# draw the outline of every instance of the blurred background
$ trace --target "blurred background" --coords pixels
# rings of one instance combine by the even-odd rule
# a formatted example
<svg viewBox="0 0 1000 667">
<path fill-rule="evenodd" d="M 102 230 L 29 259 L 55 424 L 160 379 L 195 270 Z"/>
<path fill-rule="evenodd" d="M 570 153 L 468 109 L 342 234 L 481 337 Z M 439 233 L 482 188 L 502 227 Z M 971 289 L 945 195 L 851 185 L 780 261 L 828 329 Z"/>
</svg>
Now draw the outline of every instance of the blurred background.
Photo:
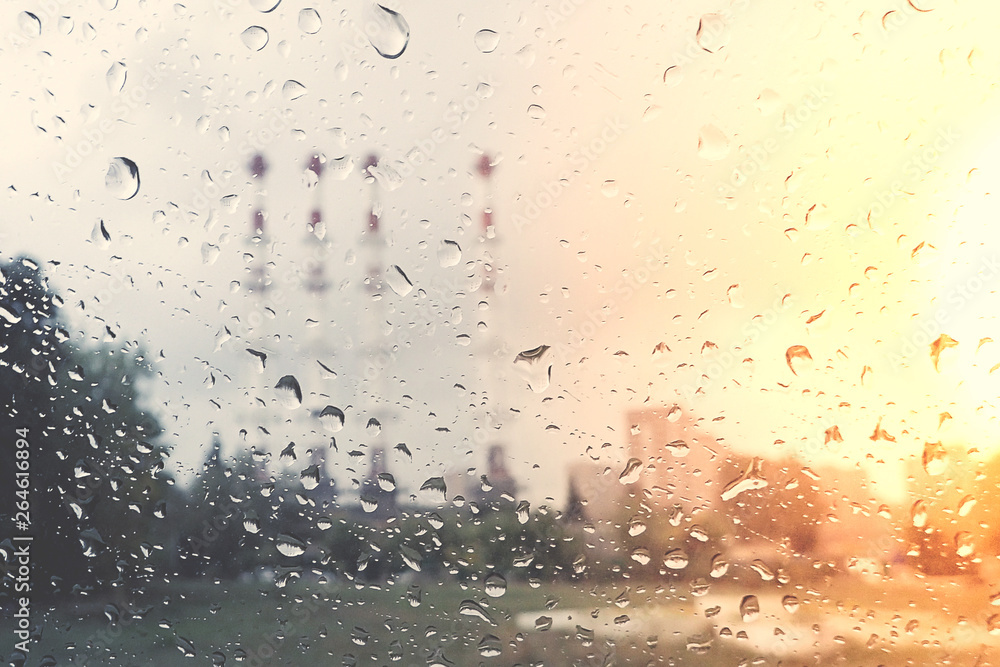
<svg viewBox="0 0 1000 667">
<path fill-rule="evenodd" d="M 997 657 L 996 396 L 1000 351 L 993 339 L 1000 258 L 992 245 L 997 65 L 993 5 L 935 0 L 796 4 L 779 0 L 602 5 L 586 0 L 488 7 L 273 0 L 218 0 L 206 5 L 55 1 L 9 6 L 0 18 L 4 219 L 0 227 L 0 385 L 3 389 L 0 560 L 4 568 L 0 651 L 11 664 L 299 664 L 303 662 L 432 664 L 988 664 Z"/>
</svg>

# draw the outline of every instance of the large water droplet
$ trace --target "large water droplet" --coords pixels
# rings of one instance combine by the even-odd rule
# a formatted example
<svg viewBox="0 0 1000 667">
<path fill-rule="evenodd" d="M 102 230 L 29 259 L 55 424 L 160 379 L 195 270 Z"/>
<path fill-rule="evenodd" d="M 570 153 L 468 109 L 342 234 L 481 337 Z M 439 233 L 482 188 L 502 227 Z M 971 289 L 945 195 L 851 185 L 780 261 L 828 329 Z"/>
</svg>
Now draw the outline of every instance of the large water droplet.
<svg viewBox="0 0 1000 667">
<path fill-rule="evenodd" d="M 386 281 L 391 289 L 399 296 L 405 296 L 410 293 L 413 287 L 412 283 L 400 267 L 396 265 L 392 265 L 387 270 L 385 275 Z"/>
<path fill-rule="evenodd" d="M 304 469 L 300 474 L 300 480 L 303 486 L 307 490 L 313 490 L 320 484 L 320 475 L 319 464 L 315 464 Z"/>
<path fill-rule="evenodd" d="M 275 540 L 275 544 L 278 551 L 283 555 L 287 557 L 296 557 L 305 553 L 306 545 L 300 540 L 292 535 L 284 534 L 279 534 Z"/>
<path fill-rule="evenodd" d="M 719 129 L 712 125 L 707 125 L 700 128 L 698 139 L 698 154 L 701 158 L 712 161 L 716 161 L 724 159 L 729 154 L 730 148 L 730 143 L 728 137 Z"/>
<path fill-rule="evenodd" d="M 306 8 L 299 11 L 298 22 L 299 29 L 308 34 L 314 34 L 318 33 L 322 26 L 322 20 L 317 10 L 313 8 Z"/>
<path fill-rule="evenodd" d="M 376 3 L 370 3 L 365 14 L 366 33 L 371 44 L 382 57 L 389 59 L 398 58 L 405 50 L 408 44 L 410 34 L 410 30 L 407 22 L 401 14 Z"/>
<path fill-rule="evenodd" d="M 494 572 L 487 576 L 484 582 L 484 589 L 487 595 L 494 598 L 503 596 L 507 590 L 507 581 L 501 574 Z"/>
<path fill-rule="evenodd" d="M 478 603 L 473 600 L 465 600 L 460 603 L 459 613 L 463 615 L 472 616 L 480 619 L 495 627 L 497 624 L 490 614 Z"/>
<path fill-rule="evenodd" d="M 552 366 L 551 361 L 550 347 L 545 344 L 530 350 L 519 352 L 514 361 L 515 368 L 527 382 L 530 389 L 536 393 L 541 393 L 548 389 L 551 379 Z"/>
<path fill-rule="evenodd" d="M 241 33 L 241 40 L 246 47 L 253 51 L 260 51 L 265 47 L 269 40 L 269 35 L 266 29 L 260 26 L 250 26 Z"/>
<path fill-rule="evenodd" d="M 377 482 L 379 486 L 383 491 L 390 492 L 394 491 L 396 488 L 396 483 L 394 477 L 391 473 L 386 472 L 377 474 Z"/>
<path fill-rule="evenodd" d="M 302 390 L 296 378 L 291 375 L 286 375 L 281 378 L 275 386 L 280 401 L 286 408 L 291 409 L 299 407 L 302 402 Z"/>
<path fill-rule="evenodd" d="M 515 513 L 519 523 L 524 524 L 529 520 L 530 505 L 528 501 L 522 499 L 517 507 Z"/>
<path fill-rule="evenodd" d="M 297 100 L 305 95 L 307 91 L 306 87 L 297 81 L 293 80 L 287 80 L 282 87 L 282 93 L 286 100 L 291 101 Z"/>
<path fill-rule="evenodd" d="M 127 77 L 127 69 L 124 63 L 119 61 L 114 63 L 109 69 L 106 74 L 106 81 L 109 89 L 114 95 L 122 90 L 125 84 Z"/>
<path fill-rule="evenodd" d="M 176 639 L 176 645 L 185 657 L 192 658 L 196 656 L 196 651 L 193 643 L 189 640 L 177 634 Z"/>
<path fill-rule="evenodd" d="M 926 504 L 923 500 L 919 500 L 914 502 L 911 508 L 911 520 L 914 527 L 921 528 L 927 524 L 928 513 Z"/>
<path fill-rule="evenodd" d="M 744 622 L 753 622 L 759 617 L 760 611 L 759 602 L 756 596 L 752 595 L 748 595 L 743 597 L 740 603 L 739 608 L 741 616 Z"/>
<path fill-rule="evenodd" d="M 624 469 L 619 476 L 619 482 L 624 485 L 635 483 L 639 478 L 642 472 L 643 462 L 637 458 L 630 458 L 627 462 Z"/>
<path fill-rule="evenodd" d="M 793 345 L 787 349 L 785 355 L 786 363 L 793 374 L 798 375 L 807 370 L 812 368 L 813 360 L 809 351 L 804 345 Z"/>
<path fill-rule="evenodd" d="M 345 416 L 342 410 L 336 407 L 327 405 L 322 411 L 320 415 L 320 420 L 325 430 L 332 433 L 338 432 L 343 428 L 345 420 Z"/>
<path fill-rule="evenodd" d="M 136 195 L 140 187 L 140 180 L 138 166 L 131 160 L 124 157 L 116 157 L 110 162 L 105 179 L 106 188 L 115 197 L 122 200 L 129 200 Z"/>
<path fill-rule="evenodd" d="M 478 650 L 481 656 L 490 658 L 501 655 L 503 646 L 502 640 L 494 635 L 486 635 L 480 642 L 478 646 Z"/>
<path fill-rule="evenodd" d="M 263 13 L 270 13 L 280 4 L 281 0 L 250 0 L 250 4 L 252 8 Z"/>
<path fill-rule="evenodd" d="M 477 32 L 474 37 L 474 41 L 477 48 L 484 54 L 493 52 L 498 46 L 500 38 L 499 34 L 492 30 L 484 29 Z"/>
<path fill-rule="evenodd" d="M 686 568 L 689 562 L 689 556 L 682 550 L 678 548 L 670 550 L 664 555 L 663 562 L 666 567 L 670 569 L 678 570 Z"/>
<path fill-rule="evenodd" d="M 954 538 L 956 553 L 959 557 L 968 557 L 974 554 L 975 550 L 975 545 L 973 535 L 967 531 L 959 531 Z"/>
<path fill-rule="evenodd" d="M 447 487 L 443 477 L 431 477 L 424 482 L 420 487 L 420 491 L 428 491 L 440 493 L 446 500 Z"/>
<path fill-rule="evenodd" d="M 787 612 L 791 613 L 795 613 L 799 610 L 800 603 L 797 597 L 792 595 L 787 595 L 782 598 L 782 605 Z"/>
<path fill-rule="evenodd" d="M 39 19 L 33 12 L 23 11 L 18 14 L 18 25 L 22 33 L 27 37 L 32 38 L 40 36 L 41 30 L 41 23 Z"/>
<path fill-rule="evenodd" d="M 724 18 L 721 14 L 715 13 L 706 14 L 700 19 L 696 34 L 696 41 L 701 48 L 709 53 L 713 53 L 726 46 L 730 37 L 730 31 Z"/>
<path fill-rule="evenodd" d="M 762 461 L 759 457 L 755 457 L 744 472 L 735 479 L 728 483 L 721 494 L 721 499 L 725 501 L 731 500 L 745 491 L 759 489 L 768 486 L 768 483 L 763 476 L 762 469 Z"/>
<path fill-rule="evenodd" d="M 441 267 L 446 268 L 457 265 L 461 259 L 461 248 L 457 242 L 450 240 L 443 240 L 438 249 L 438 258 Z"/>
<path fill-rule="evenodd" d="M 942 474 L 948 467 L 949 461 L 947 451 L 944 447 L 941 442 L 926 442 L 922 454 L 922 465 L 926 473 L 933 476 Z"/>
</svg>

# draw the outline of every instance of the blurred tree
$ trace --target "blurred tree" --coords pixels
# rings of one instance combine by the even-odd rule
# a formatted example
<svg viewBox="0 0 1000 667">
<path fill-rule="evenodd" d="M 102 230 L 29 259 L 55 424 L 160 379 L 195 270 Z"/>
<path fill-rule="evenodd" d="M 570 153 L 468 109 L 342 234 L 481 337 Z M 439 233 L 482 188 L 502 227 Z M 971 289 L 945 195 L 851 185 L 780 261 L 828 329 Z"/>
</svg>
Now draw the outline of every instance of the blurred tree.
<svg viewBox="0 0 1000 667">
<path fill-rule="evenodd" d="M 142 411 L 139 384 L 150 372 L 138 347 L 131 343 L 120 348 L 81 342 L 72 344 L 59 310 L 61 300 L 50 289 L 36 262 L 24 257 L 0 266 L 0 444 L 0 467 L 4 476 L 0 486 L 0 535 L 32 534 L 32 592 L 42 596 L 122 585 L 144 570 L 152 546 L 147 539 L 168 482 L 159 476 L 166 452 L 152 444 L 162 430 L 156 420 Z M 16 500 L 14 482 L 16 443 L 19 429 L 30 443 L 31 525 L 27 531 L 15 530 Z M 2 593 L 9 596 L 11 580 L 7 578 Z"/>
</svg>

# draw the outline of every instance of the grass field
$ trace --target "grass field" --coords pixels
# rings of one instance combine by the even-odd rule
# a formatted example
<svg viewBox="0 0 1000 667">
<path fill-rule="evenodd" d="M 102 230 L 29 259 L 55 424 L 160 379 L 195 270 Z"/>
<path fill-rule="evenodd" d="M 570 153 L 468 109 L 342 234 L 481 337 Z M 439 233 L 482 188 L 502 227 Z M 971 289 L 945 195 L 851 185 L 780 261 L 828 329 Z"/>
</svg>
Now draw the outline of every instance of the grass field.
<svg viewBox="0 0 1000 667">
<path fill-rule="evenodd" d="M 827 582 L 822 590 L 800 587 L 801 608 L 792 615 L 780 607 L 781 596 L 796 590 L 759 592 L 760 617 L 745 623 L 737 607 L 744 591 L 722 587 L 700 600 L 656 583 L 547 583 L 535 589 L 525 584 L 511 585 L 502 597 L 488 597 L 479 581 L 466 585 L 418 579 L 376 585 L 339 582 L 296 581 L 280 589 L 270 582 L 180 582 L 152 587 L 128 601 L 91 600 L 46 611 L 41 641 L 33 647 L 27 666 L 41 664 L 47 654 L 59 665 L 356 665 L 675 665 L 986 665 L 1000 656 L 984 624 L 991 607 L 959 582 L 892 584 L 851 579 Z M 717 604 L 722 610 L 708 617 L 704 610 Z M 419 605 L 411 604 L 419 587 Z"/>
</svg>

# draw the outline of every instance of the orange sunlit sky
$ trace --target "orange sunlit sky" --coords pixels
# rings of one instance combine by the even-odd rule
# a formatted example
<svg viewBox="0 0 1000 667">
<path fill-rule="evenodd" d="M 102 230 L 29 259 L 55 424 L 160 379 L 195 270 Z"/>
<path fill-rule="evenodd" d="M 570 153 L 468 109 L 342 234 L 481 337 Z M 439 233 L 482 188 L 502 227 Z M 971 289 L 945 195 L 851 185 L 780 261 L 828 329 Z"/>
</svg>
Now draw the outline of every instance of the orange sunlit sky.
<svg viewBox="0 0 1000 667">
<path fill-rule="evenodd" d="M 505 426 L 512 468 L 531 498 L 563 497 L 565 465 L 610 442 L 600 459 L 619 472 L 627 407 L 681 404 L 735 449 L 767 455 L 798 452 L 806 462 L 862 464 L 878 482 L 872 493 L 893 496 L 901 489 L 900 463 L 936 439 L 993 455 L 999 342 L 992 342 L 998 257 L 991 246 L 993 185 L 1000 176 L 995 125 L 1000 51 L 993 34 L 998 6 L 942 0 L 827 3 L 759 1 L 604 4 L 592 1 L 476 7 L 450 3 L 433 9 L 390 3 L 409 23 L 410 41 L 400 58 L 385 59 L 357 35 L 364 7 L 359 1 L 321 9 L 321 29 L 301 20 L 307 5 L 286 0 L 268 14 L 242 3 L 161 8 L 63 3 L 73 26 L 28 5 L 4 10 L 3 33 L 21 35 L 22 8 L 41 18 L 40 35 L 6 40 L 2 48 L 6 198 L 2 252 L 61 262 L 46 268 L 83 337 L 109 327 L 163 356 L 151 401 L 163 415 L 179 470 L 196 465 L 213 431 L 233 439 L 245 395 L 265 394 L 280 376 L 304 366 L 310 355 L 302 297 L 293 287 L 311 195 L 302 175 L 308 153 L 351 158 L 356 173 L 323 181 L 330 258 L 330 346 L 339 378 L 304 390 L 319 403 L 359 405 L 358 323 L 368 309 L 357 252 L 370 191 L 359 173 L 366 154 L 375 150 L 390 168 L 378 180 L 387 240 L 384 262 L 402 267 L 417 288 L 403 297 L 387 290 L 381 304 L 389 344 L 399 344 L 385 392 L 399 414 L 394 439 L 413 441 L 414 461 L 397 475 L 409 490 L 440 470 L 482 466 L 482 454 L 470 439 L 475 367 L 461 336 L 481 337 L 480 318 L 507 341 L 507 362 L 521 350 L 550 345 L 552 384 L 532 392 L 510 366 L 502 399 L 522 414 Z M 272 328 L 246 334 L 269 347 L 272 361 L 262 377 L 248 373 L 243 340 L 217 349 L 220 331 L 252 303 L 230 284 L 245 275 L 245 235 L 253 194 L 245 163 L 256 141 L 272 163 L 266 185 L 275 275 L 291 278 Z M 496 158 L 492 199 L 497 227 L 496 261 L 507 289 L 481 318 L 473 287 L 481 252 L 477 224 L 485 190 L 473 167 L 484 150 Z M 137 197 L 121 202 L 104 187 L 108 161 L 124 155 L 138 163 L 142 181 Z M 447 238 L 463 248 L 459 264 L 442 267 L 437 248 Z M 257 24 L 271 35 L 260 52 L 249 49 L 240 34 Z M 108 119 L 78 167 L 56 169 Z M 959 344 L 944 347 L 935 369 L 929 345 L 944 333 Z M 120 90 L 108 71 L 120 61 L 129 73 Z M 344 439 L 365 441 L 359 415 Z M 824 432 L 835 424 L 844 442 L 824 442 Z M 785 354 L 795 345 L 809 351 L 788 364 Z M 301 98 L 286 92 L 289 79 L 306 88 Z M 111 241 L 93 232 L 103 219 Z M 871 439 L 878 424 L 892 439 Z M 429 154 L 416 167 L 412 150 Z"/>
</svg>

